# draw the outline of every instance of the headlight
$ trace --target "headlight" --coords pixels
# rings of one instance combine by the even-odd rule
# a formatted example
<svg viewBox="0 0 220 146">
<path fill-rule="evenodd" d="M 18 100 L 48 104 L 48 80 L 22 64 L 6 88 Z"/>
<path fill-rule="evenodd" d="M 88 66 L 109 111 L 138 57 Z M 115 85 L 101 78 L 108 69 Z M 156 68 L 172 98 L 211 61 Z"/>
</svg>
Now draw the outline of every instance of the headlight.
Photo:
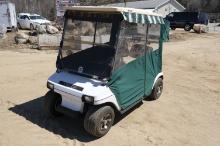
<svg viewBox="0 0 220 146">
<path fill-rule="evenodd" d="M 53 84 L 49 82 L 47 82 L 47 88 L 53 90 L 54 88 L 54 84 Z"/>
<path fill-rule="evenodd" d="M 85 95 L 83 95 L 82 98 L 82 102 L 89 103 L 94 103 L 94 97 Z"/>
</svg>

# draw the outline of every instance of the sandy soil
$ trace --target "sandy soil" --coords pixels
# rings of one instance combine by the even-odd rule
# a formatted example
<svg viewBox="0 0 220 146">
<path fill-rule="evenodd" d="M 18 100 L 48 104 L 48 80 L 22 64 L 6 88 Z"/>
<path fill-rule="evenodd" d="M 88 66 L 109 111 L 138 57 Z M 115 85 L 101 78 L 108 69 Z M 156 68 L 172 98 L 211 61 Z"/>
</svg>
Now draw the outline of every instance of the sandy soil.
<svg viewBox="0 0 220 146">
<path fill-rule="evenodd" d="M 13 44 L 13 34 L 8 34 L 7 38 L 0 41 L 0 146 L 81 146 L 86 145 L 90 146 L 105 145 L 114 146 L 178 146 L 182 145 L 191 146 L 218 146 L 220 142 L 220 39 L 220 34 L 202 34 L 188 33 L 177 30 L 171 38 L 172 40 L 165 44 L 164 55 L 165 88 L 162 97 L 156 101 L 144 101 L 142 104 L 119 120 L 112 128 L 110 132 L 102 138 L 98 139 L 91 137 L 83 130 L 82 123 L 82 119 L 75 119 L 67 117 L 62 117 L 55 119 L 50 119 L 45 116 L 42 109 L 42 104 L 43 96 L 47 90 L 46 85 L 46 80 L 55 70 L 55 65 L 56 53 L 45 51 L 30 50 L 27 45 L 19 46 Z"/>
</svg>

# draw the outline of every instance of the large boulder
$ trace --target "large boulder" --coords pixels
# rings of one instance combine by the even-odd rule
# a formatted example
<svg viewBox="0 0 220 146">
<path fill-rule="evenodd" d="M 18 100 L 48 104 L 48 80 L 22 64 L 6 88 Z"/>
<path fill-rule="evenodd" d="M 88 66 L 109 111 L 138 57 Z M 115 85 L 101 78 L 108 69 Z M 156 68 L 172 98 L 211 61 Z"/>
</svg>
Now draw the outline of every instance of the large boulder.
<svg viewBox="0 0 220 146">
<path fill-rule="evenodd" d="M 21 32 L 17 32 L 16 35 L 17 38 L 28 39 L 29 37 L 29 35 L 25 33 Z"/>
<path fill-rule="evenodd" d="M 63 29 L 60 25 L 57 24 L 53 26 L 55 27 L 60 31 L 64 30 Z"/>
<path fill-rule="evenodd" d="M 38 34 L 45 34 L 47 32 L 46 27 L 46 25 L 37 25 L 36 30 Z"/>
<path fill-rule="evenodd" d="M 21 32 L 17 32 L 15 38 L 15 42 L 18 44 L 24 44 L 28 42 L 29 36 L 26 34 Z"/>
<path fill-rule="evenodd" d="M 209 29 L 207 25 L 199 24 L 195 24 L 193 28 L 196 33 L 206 33 L 210 30 Z"/>
<path fill-rule="evenodd" d="M 26 39 L 20 38 L 16 38 L 15 36 L 15 40 L 16 44 L 25 44 L 29 41 Z"/>
<path fill-rule="evenodd" d="M 7 27 L 4 25 L 0 25 L 0 39 L 5 37 L 7 31 Z"/>
<path fill-rule="evenodd" d="M 59 31 L 56 27 L 49 25 L 47 25 L 46 29 L 47 33 L 51 34 L 55 34 L 59 32 Z"/>
</svg>

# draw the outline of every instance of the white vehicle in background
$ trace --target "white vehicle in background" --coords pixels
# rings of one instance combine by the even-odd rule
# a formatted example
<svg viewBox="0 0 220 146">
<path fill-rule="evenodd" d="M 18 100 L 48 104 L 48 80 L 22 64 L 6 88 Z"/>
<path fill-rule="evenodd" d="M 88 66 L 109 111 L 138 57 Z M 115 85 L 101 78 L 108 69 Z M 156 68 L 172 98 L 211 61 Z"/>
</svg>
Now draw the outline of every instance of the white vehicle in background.
<svg viewBox="0 0 220 146">
<path fill-rule="evenodd" d="M 37 25 L 46 25 L 51 23 L 50 21 L 43 17 L 37 14 L 23 13 L 19 13 L 17 19 L 17 24 L 19 29 L 29 29 L 33 30 L 36 29 Z"/>
</svg>

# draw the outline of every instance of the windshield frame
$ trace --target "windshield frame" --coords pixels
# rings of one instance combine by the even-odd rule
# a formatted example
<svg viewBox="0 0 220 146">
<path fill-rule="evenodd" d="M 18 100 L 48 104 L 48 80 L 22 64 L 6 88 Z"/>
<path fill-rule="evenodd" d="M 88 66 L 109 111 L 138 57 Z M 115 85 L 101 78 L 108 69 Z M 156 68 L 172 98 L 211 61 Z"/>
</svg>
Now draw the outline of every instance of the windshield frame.
<svg viewBox="0 0 220 146">
<path fill-rule="evenodd" d="M 66 33 L 66 29 L 68 24 L 68 19 L 76 20 L 89 21 L 97 23 L 97 22 L 110 23 L 112 24 L 111 28 L 110 37 L 110 43 L 111 41 L 113 42 L 112 47 L 114 47 L 115 51 L 117 48 L 117 42 L 119 34 L 120 28 L 120 24 L 123 19 L 124 18 L 120 15 L 115 13 L 113 14 L 107 14 L 112 15 L 113 20 L 103 19 L 96 19 L 92 17 L 90 18 L 84 19 L 86 18 L 79 18 L 71 16 L 71 12 L 68 16 L 68 12 L 67 10 L 64 16 L 64 29 L 61 40 L 60 45 L 59 51 L 56 64 L 58 70 L 61 71 L 65 71 L 76 74 L 87 77 L 100 80 L 107 80 L 106 78 L 98 77 L 100 76 L 84 73 L 80 73 L 74 70 L 68 69 L 66 69 L 62 68 L 62 61 L 61 61 L 63 58 L 62 49 L 63 49 L 65 33 Z M 111 72 L 109 77 L 111 76 L 113 69 L 114 62 L 115 56 L 116 55 L 114 55 Z M 94 37 L 93 44 L 94 44 L 96 39 L 95 38 L 97 29 L 96 27 L 94 33 Z M 118 17 L 115 17 L 116 16 Z"/>
</svg>

